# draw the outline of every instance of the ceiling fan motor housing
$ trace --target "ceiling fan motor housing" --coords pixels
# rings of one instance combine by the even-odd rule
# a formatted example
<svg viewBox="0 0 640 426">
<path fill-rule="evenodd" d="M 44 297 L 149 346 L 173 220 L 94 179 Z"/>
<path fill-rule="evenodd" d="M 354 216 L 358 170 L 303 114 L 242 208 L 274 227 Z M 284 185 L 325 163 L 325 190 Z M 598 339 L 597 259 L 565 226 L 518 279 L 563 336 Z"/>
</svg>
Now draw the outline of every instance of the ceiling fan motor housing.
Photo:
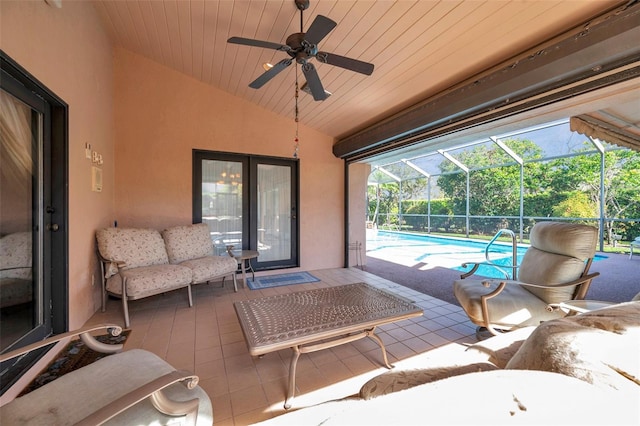
<svg viewBox="0 0 640 426">
<path fill-rule="evenodd" d="M 315 56 L 318 52 L 317 46 L 309 43 L 305 41 L 305 33 L 295 33 L 288 36 L 286 40 L 286 44 L 291 48 L 287 53 L 299 63 L 305 63 L 307 59 Z"/>
<path fill-rule="evenodd" d="M 328 93 L 324 88 L 316 70 L 310 59 L 316 58 L 319 62 L 368 75 L 373 72 L 374 65 L 369 63 L 327 52 L 319 51 L 318 46 L 321 40 L 329 34 L 338 23 L 322 15 L 317 15 L 305 33 L 303 23 L 303 11 L 309 7 L 309 0 L 294 0 L 296 6 L 300 11 L 300 32 L 289 35 L 286 40 L 286 44 L 240 37 L 231 37 L 227 41 L 231 43 L 277 50 L 286 52 L 292 59 L 284 59 L 278 62 L 249 84 L 250 88 L 258 89 L 293 63 L 293 59 L 300 65 L 306 80 L 306 84 L 316 101 L 321 101 L 327 98 Z"/>
</svg>

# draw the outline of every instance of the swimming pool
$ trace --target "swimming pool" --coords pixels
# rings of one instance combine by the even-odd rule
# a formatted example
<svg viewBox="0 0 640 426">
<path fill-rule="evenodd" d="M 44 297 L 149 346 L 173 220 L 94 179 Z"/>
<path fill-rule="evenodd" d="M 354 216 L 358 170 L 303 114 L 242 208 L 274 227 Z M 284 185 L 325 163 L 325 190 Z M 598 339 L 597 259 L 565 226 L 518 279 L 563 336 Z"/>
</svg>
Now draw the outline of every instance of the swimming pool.
<svg viewBox="0 0 640 426">
<path fill-rule="evenodd" d="M 444 267 L 464 272 L 470 270 L 461 266 L 465 262 L 485 262 L 484 252 L 488 241 L 462 238 L 446 237 L 390 231 L 378 231 L 367 235 L 367 255 L 422 269 L 428 269 L 436 267 Z M 490 258 L 493 263 L 508 266 L 512 264 L 512 249 L 511 244 L 496 241 L 491 247 Z M 504 278 L 506 272 L 510 277 L 510 268 L 499 269 L 491 266 L 482 265 L 475 274 L 489 277 Z M 519 243 L 517 251 L 517 265 L 520 263 L 529 245 Z M 606 259 L 604 255 L 596 254 L 594 261 Z"/>
</svg>

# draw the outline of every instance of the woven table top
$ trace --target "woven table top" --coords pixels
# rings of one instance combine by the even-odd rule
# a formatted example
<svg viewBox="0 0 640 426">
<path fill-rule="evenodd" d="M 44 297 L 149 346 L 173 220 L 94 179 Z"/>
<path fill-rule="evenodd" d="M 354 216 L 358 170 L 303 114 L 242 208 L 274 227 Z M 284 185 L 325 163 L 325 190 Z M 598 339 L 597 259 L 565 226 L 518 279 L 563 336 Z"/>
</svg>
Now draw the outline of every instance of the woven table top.
<svg viewBox="0 0 640 426">
<path fill-rule="evenodd" d="M 314 342 L 372 328 L 379 325 L 422 315 L 423 310 L 405 299 L 363 283 L 338 286 L 297 292 L 236 302 L 234 304 L 250 353 L 255 356 L 282 349 Z"/>
</svg>

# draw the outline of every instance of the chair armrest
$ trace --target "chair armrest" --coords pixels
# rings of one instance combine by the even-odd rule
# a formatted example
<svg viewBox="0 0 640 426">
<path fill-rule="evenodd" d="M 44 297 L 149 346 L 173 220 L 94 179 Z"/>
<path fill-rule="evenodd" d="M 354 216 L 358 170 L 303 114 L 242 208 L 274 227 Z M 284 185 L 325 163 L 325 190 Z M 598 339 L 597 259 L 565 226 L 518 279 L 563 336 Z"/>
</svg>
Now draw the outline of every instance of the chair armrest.
<svg viewBox="0 0 640 426">
<path fill-rule="evenodd" d="M 520 282 L 519 284 L 526 285 L 531 287 L 544 288 L 558 288 L 574 286 L 579 285 L 591 280 L 601 274 L 598 272 L 594 272 L 594 273 L 583 276 L 575 280 L 566 283 L 549 285 L 539 284 L 532 284 L 524 282 Z"/>
<path fill-rule="evenodd" d="M 0 363 L 22 355 L 32 351 L 61 341 L 66 339 L 69 340 L 78 335 L 87 346 L 96 351 L 103 353 L 114 353 L 122 350 L 124 344 L 105 344 L 95 339 L 90 333 L 99 330 L 107 329 L 112 336 L 116 336 L 120 335 L 122 331 L 122 327 L 112 324 L 99 324 L 101 325 L 88 326 L 72 331 L 56 335 L 15 350 L 0 355 Z"/>
<path fill-rule="evenodd" d="M 534 284 L 513 280 L 501 281 L 497 279 L 487 279 L 481 281 L 482 285 L 489 288 L 491 281 L 499 281 L 498 287 L 492 292 L 482 296 L 483 297 L 491 298 L 496 296 L 498 294 L 509 284 L 513 284 L 524 285 L 532 287 L 543 288 L 558 288 L 574 286 L 579 285 L 591 280 L 601 274 L 598 272 L 594 272 L 594 273 L 583 276 L 575 280 L 566 283 L 549 285 L 539 284 Z"/>
<path fill-rule="evenodd" d="M 185 370 L 181 370 L 168 373 L 126 394 L 119 398 L 80 421 L 75 425 L 88 426 L 99 425 L 104 423 L 131 407 L 149 397 L 152 403 L 157 410 L 165 414 L 174 416 L 185 415 L 188 417 L 186 424 L 195 424 L 199 403 L 197 398 L 186 401 L 174 401 L 166 397 L 161 391 L 171 385 L 178 382 L 182 382 L 188 389 L 194 389 L 198 383 L 198 377 Z"/>
</svg>

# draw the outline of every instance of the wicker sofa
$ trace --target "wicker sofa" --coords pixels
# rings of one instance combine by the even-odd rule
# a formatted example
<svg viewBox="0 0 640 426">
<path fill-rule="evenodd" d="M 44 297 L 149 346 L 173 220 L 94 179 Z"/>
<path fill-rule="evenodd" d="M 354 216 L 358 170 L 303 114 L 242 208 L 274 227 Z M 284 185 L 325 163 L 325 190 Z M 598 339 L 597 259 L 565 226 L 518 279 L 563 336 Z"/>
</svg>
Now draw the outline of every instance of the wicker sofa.
<svg viewBox="0 0 640 426">
<path fill-rule="evenodd" d="M 265 421 L 259 425 L 312 425 L 453 424 L 640 424 L 640 409 L 640 301 L 632 301 L 574 316 L 547 321 L 539 325 L 496 336 L 469 346 L 453 345 L 436 349 L 401 363 L 393 370 L 371 378 L 353 396 L 299 409 Z"/>
<path fill-rule="evenodd" d="M 110 227 L 98 230 L 96 236 L 102 271 L 102 310 L 105 310 L 107 293 L 122 298 L 125 326 L 130 327 L 128 301 L 139 299 L 166 292 L 183 288 L 187 289 L 189 306 L 192 306 L 191 285 L 205 282 L 231 275 L 234 283 L 234 290 L 237 291 L 236 273 L 237 269 L 237 261 L 232 257 L 215 255 L 209 230 L 206 224 L 195 224 L 168 228 L 161 232 L 154 229 Z"/>
</svg>

